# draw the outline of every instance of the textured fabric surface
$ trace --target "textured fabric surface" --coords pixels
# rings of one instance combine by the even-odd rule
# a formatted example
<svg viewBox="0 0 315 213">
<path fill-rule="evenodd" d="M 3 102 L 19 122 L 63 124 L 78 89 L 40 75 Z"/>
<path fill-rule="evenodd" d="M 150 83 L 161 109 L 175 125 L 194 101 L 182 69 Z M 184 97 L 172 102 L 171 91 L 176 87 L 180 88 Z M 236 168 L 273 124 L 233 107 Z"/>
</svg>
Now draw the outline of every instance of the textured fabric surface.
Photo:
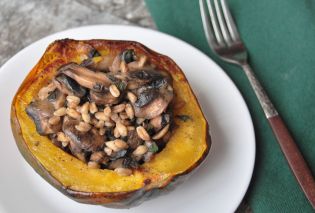
<svg viewBox="0 0 315 213">
<path fill-rule="evenodd" d="M 250 53 L 250 61 L 256 74 L 283 118 L 286 122 L 311 169 L 315 174 L 315 56 L 315 0 L 309 0 L 263 0 L 230 0 L 228 2 L 239 29 L 242 38 Z M 159 30 L 180 38 L 197 47 L 216 61 L 227 73 L 233 80 L 245 98 L 254 122 L 256 138 L 257 152 L 254 174 L 247 195 L 250 205 L 254 212 L 312 212 L 312 208 L 306 199 L 295 179 L 266 120 L 253 91 L 250 87 L 249 82 L 239 68 L 222 62 L 212 54 L 208 46 L 203 32 L 199 9 L 198 0 L 145 0 Z"/>
<path fill-rule="evenodd" d="M 68 29 L 87 25 L 104 24 L 113 24 L 136 25 L 144 27 L 156 28 L 145 6 L 144 0 L 65 0 L 61 1 L 39 0 L 0 0 L 0 25 L 1 29 L 6 29 L 0 31 L 0 66 L 20 50 L 30 44 L 37 40 L 53 33 Z"/>
</svg>

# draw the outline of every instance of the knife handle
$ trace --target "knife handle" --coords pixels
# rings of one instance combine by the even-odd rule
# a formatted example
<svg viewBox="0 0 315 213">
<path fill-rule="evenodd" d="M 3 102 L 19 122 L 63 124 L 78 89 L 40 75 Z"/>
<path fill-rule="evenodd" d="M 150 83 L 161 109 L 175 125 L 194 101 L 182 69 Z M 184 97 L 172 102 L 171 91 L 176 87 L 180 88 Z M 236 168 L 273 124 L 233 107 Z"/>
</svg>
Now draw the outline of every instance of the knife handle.
<svg viewBox="0 0 315 213">
<path fill-rule="evenodd" d="M 304 193 L 314 209 L 315 209 L 315 182 L 311 172 L 302 155 L 294 141 L 294 140 L 287 128 L 280 115 L 278 115 L 268 118 L 269 123 L 280 145 L 281 149 L 287 160 L 289 165 L 295 176 Z"/>
</svg>

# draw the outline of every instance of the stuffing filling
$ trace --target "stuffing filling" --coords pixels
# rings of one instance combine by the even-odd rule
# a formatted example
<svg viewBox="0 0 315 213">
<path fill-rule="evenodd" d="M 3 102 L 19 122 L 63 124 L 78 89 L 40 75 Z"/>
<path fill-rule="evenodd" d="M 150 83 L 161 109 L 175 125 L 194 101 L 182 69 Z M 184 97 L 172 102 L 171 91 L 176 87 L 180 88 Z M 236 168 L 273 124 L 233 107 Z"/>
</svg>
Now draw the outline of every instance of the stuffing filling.
<svg viewBox="0 0 315 213">
<path fill-rule="evenodd" d="M 142 163 L 150 161 L 157 152 L 161 151 L 168 141 L 171 135 L 173 116 L 170 104 L 174 96 L 171 76 L 165 71 L 156 69 L 144 55 L 137 55 L 133 49 L 127 49 L 115 56 L 102 56 L 95 50 L 90 58 L 85 60 L 80 64 L 72 63 L 66 64 L 59 68 L 56 75 L 49 84 L 39 90 L 38 95 L 27 107 L 27 114 L 33 119 L 38 133 L 49 137 L 54 144 L 86 163 L 90 168 L 115 170 L 120 175 L 132 175 L 132 169 L 138 168 Z"/>
</svg>

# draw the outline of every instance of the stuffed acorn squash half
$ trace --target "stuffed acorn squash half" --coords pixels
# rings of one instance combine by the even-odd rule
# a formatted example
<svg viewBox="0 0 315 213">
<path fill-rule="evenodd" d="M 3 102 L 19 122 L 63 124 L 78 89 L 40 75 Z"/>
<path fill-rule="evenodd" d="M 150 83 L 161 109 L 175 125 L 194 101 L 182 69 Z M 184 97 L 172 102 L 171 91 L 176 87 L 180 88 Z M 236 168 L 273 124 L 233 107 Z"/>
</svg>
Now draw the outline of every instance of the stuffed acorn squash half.
<svg viewBox="0 0 315 213">
<path fill-rule="evenodd" d="M 194 169 L 200 165 L 208 153 L 210 146 L 208 125 L 196 98 L 180 68 L 168 57 L 155 52 L 139 43 L 130 41 L 96 40 L 80 41 L 65 39 L 56 41 L 49 46 L 38 63 L 30 72 L 18 90 L 12 102 L 11 115 L 12 130 L 19 150 L 30 165 L 48 182 L 67 196 L 79 202 L 117 208 L 127 208 L 139 204 L 146 199 L 173 187 L 179 179 L 189 176 Z"/>
</svg>

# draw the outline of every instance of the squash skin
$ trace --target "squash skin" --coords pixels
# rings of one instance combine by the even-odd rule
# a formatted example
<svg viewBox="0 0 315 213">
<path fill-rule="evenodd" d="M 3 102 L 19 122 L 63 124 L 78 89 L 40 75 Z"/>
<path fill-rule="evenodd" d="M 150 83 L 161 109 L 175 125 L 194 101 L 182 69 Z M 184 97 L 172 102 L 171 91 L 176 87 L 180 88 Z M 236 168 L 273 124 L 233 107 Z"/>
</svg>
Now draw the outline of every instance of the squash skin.
<svg viewBox="0 0 315 213">
<path fill-rule="evenodd" d="M 18 147 L 23 156 L 34 169 L 39 174 L 47 181 L 65 195 L 81 203 L 96 204 L 114 208 L 128 208 L 138 205 L 148 198 L 167 192 L 186 179 L 191 175 L 193 170 L 197 168 L 203 161 L 208 154 L 211 144 L 208 124 L 201 110 L 198 102 L 190 87 L 188 82 L 180 68 L 168 57 L 155 52 L 137 42 L 129 41 L 97 40 L 78 41 L 67 39 L 56 41 L 49 46 L 37 65 L 33 68 L 24 81 L 17 92 L 13 100 L 11 108 L 11 127 Z M 174 84 L 178 83 L 184 85 L 191 97 L 187 100 L 194 102 L 200 111 L 200 118 L 202 122 L 203 134 L 200 136 L 202 141 L 203 149 L 198 157 L 192 164 L 176 174 L 167 174 L 164 179 L 163 174 L 151 174 L 150 165 L 142 167 L 135 172 L 143 176 L 142 185 L 136 189 L 132 190 L 124 190 L 112 192 L 90 190 L 90 191 L 79 190 L 69 186 L 64 185 L 52 172 L 47 170 L 41 161 L 32 152 L 29 143 L 42 144 L 38 141 L 27 142 L 24 133 L 30 130 L 23 128 L 23 120 L 20 115 L 21 111 L 20 107 L 25 91 L 31 88 L 38 91 L 54 74 L 55 70 L 63 64 L 70 62 L 80 62 L 88 57 L 92 49 L 91 46 L 101 52 L 107 52 L 104 54 L 113 54 L 119 52 L 124 49 L 131 48 L 138 53 L 146 55 L 150 60 L 154 64 L 159 68 L 163 68 L 177 78 Z M 24 103 L 25 106 L 29 103 Z"/>
</svg>

